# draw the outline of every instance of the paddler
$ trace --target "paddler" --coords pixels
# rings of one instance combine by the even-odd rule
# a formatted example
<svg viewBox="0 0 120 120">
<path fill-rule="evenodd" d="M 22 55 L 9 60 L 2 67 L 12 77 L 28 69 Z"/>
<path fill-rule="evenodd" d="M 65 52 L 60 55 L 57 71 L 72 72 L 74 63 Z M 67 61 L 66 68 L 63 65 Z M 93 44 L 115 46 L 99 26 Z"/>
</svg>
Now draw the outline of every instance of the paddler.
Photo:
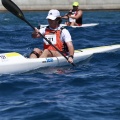
<svg viewBox="0 0 120 120">
<path fill-rule="evenodd" d="M 65 55 L 66 55 L 70 56 L 68 58 L 68 62 L 73 63 L 74 51 L 74 47 L 72 41 L 71 36 L 68 30 L 60 26 L 60 24 L 62 21 L 59 10 L 53 9 L 48 12 L 48 16 L 45 18 L 48 20 L 48 24 L 49 24 L 47 27 L 39 29 L 35 28 L 35 31 L 33 31 L 32 36 L 34 38 L 39 38 L 43 36 L 40 36 L 39 32 L 43 35 L 56 47 Z M 38 48 L 33 48 L 35 49 L 31 52 L 30 57 L 31 58 L 40 58 L 55 57 L 62 56 L 59 52 L 44 39 L 43 38 L 44 46 L 43 50 L 42 50 Z"/>
<path fill-rule="evenodd" d="M 83 14 L 82 10 L 79 9 L 78 6 L 79 8 L 79 3 L 77 2 L 73 2 L 72 7 L 73 5 L 73 9 L 71 10 L 66 14 L 64 15 L 66 16 L 62 16 L 62 18 L 67 19 L 69 19 L 67 20 L 69 21 L 64 23 L 68 26 L 81 26 L 82 24 L 82 14 Z"/>
</svg>

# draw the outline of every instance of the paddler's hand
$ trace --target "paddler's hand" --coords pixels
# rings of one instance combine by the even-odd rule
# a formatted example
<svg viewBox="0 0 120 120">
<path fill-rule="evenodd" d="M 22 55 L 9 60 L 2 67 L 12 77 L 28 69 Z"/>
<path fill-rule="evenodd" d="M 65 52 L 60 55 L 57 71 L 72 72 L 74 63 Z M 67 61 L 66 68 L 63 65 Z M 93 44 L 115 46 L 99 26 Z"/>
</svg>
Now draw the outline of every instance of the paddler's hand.
<svg viewBox="0 0 120 120">
<path fill-rule="evenodd" d="M 32 37 L 35 38 L 39 38 L 40 36 L 39 31 L 35 26 L 35 29 L 32 34 Z"/>
<path fill-rule="evenodd" d="M 73 56 L 71 54 L 68 58 L 68 62 L 71 63 L 73 63 Z"/>
</svg>

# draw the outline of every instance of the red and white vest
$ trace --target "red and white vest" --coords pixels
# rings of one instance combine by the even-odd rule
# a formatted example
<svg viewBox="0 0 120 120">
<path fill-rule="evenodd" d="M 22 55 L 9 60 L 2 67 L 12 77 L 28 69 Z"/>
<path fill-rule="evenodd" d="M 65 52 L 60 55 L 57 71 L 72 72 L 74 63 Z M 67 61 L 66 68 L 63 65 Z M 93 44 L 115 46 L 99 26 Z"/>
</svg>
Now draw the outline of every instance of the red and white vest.
<svg viewBox="0 0 120 120">
<path fill-rule="evenodd" d="M 76 18 L 76 23 L 79 23 L 77 24 L 82 25 L 82 17 L 77 19 Z M 76 16 L 78 13 L 79 9 L 75 11 L 74 10 L 70 10 L 71 13 L 72 11 L 72 15 Z"/>
<path fill-rule="evenodd" d="M 48 26 L 45 31 L 45 37 L 57 48 L 61 51 L 63 51 L 63 48 L 64 46 L 60 36 L 61 36 L 61 32 L 62 30 L 61 29 L 55 30 L 48 29 L 50 28 Z M 44 49 L 52 50 L 56 51 L 56 49 L 52 46 L 44 39 Z"/>
</svg>

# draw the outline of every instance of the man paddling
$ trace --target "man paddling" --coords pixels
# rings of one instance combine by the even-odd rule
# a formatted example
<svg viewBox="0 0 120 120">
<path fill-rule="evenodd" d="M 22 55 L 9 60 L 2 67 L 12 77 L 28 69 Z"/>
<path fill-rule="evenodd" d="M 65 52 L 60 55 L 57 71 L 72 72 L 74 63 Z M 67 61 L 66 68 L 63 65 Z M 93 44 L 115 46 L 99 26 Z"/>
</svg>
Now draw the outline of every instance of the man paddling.
<svg viewBox="0 0 120 120">
<path fill-rule="evenodd" d="M 47 40 L 48 40 L 53 44 L 51 45 L 44 39 L 43 38 L 44 44 L 44 49 L 42 50 L 38 48 L 34 48 L 33 52 L 31 52 L 30 57 L 31 58 L 38 58 L 55 57 L 62 56 L 52 45 L 53 45 L 61 52 L 65 55 L 66 55 L 70 56 L 68 58 L 68 62 L 73 63 L 74 49 L 74 47 L 72 41 L 71 36 L 68 30 L 64 28 L 60 27 L 60 24 L 62 21 L 59 10 L 53 9 L 48 12 L 48 16 L 45 18 L 48 19 L 48 24 L 50 25 L 44 28 L 38 29 L 36 27 L 34 32 L 33 30 L 32 37 L 35 38 L 39 38 L 42 36 L 39 33 L 39 32 L 47 38 Z"/>
<path fill-rule="evenodd" d="M 72 7 L 73 5 L 73 9 L 71 10 L 64 16 L 61 18 L 68 19 L 68 20 L 69 21 L 64 23 L 68 26 L 78 26 L 82 25 L 82 14 L 83 14 L 82 10 L 79 9 L 78 6 L 79 8 L 79 3 L 77 2 L 73 2 Z"/>
</svg>

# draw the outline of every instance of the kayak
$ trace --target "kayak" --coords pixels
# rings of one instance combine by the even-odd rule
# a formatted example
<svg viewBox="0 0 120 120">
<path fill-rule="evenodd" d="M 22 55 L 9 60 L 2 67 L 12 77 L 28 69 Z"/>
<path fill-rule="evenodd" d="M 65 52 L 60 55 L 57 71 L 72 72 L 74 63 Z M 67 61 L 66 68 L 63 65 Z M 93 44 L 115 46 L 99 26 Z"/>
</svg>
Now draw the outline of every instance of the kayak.
<svg viewBox="0 0 120 120">
<path fill-rule="evenodd" d="M 61 28 L 62 26 L 65 27 L 70 27 L 74 28 L 87 27 L 91 27 L 99 25 L 99 23 L 89 23 L 87 24 L 83 24 L 80 26 L 68 26 L 64 24 L 60 24 Z M 43 28 L 49 26 L 47 25 L 40 25 L 40 28 Z"/>
<path fill-rule="evenodd" d="M 71 64 L 67 62 L 65 58 L 63 56 L 57 57 L 40 58 L 27 58 L 20 54 L 16 52 L 11 52 L 7 53 L 4 53 L 0 54 L 0 74 L 9 74 L 22 73 L 37 69 L 39 69 L 47 67 L 51 67 L 64 66 L 68 65 L 70 66 Z M 99 53 L 112 52 L 120 50 L 120 44 L 118 44 L 116 45 L 102 46 L 98 47 L 88 48 L 75 50 L 74 55 L 74 64 L 75 64 L 88 59 L 89 58 L 94 54 Z"/>
<path fill-rule="evenodd" d="M 91 27 L 99 25 L 99 23 L 91 23 L 87 24 L 83 24 L 80 26 L 72 26 L 70 27 L 75 28 L 86 27 Z"/>
</svg>

